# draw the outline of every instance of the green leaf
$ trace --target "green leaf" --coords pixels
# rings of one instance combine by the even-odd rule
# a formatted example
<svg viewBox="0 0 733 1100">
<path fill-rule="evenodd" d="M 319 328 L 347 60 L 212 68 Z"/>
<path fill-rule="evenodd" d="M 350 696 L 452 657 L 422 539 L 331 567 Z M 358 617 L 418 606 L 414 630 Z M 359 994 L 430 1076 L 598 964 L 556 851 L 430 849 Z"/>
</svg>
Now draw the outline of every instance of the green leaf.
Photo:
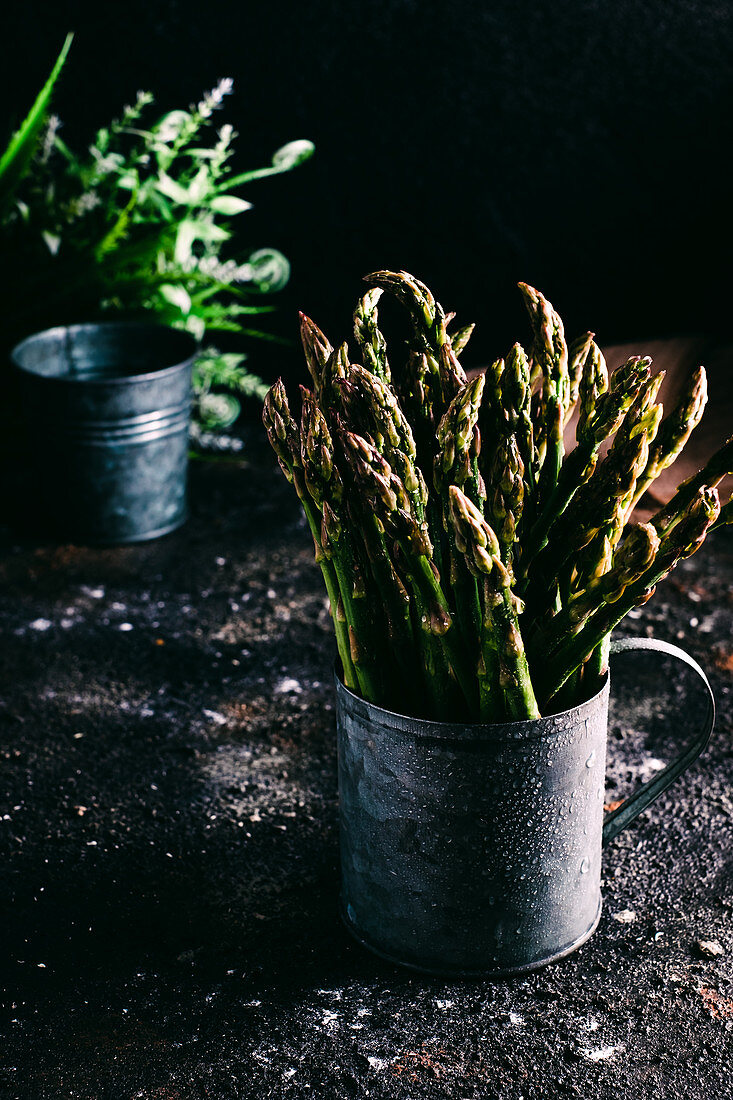
<svg viewBox="0 0 733 1100">
<path fill-rule="evenodd" d="M 183 286 L 167 283 L 159 286 L 158 291 L 165 301 L 179 309 L 182 314 L 187 315 L 191 309 L 191 300 L 189 295 Z"/>
<path fill-rule="evenodd" d="M 240 402 L 232 394 L 224 393 L 205 393 L 198 398 L 197 405 L 198 416 L 204 429 L 223 428 L 231 426 L 237 418 L 241 410 Z"/>
<path fill-rule="evenodd" d="M 169 198 L 181 205 L 187 206 L 191 205 L 190 195 L 188 189 L 184 187 L 161 170 L 156 183 L 156 189 Z"/>
<path fill-rule="evenodd" d="M 251 254 L 248 260 L 248 265 L 252 270 L 250 281 L 260 293 L 273 293 L 283 288 L 288 282 L 290 275 L 290 264 L 284 255 L 276 249 L 261 249 Z"/>
<path fill-rule="evenodd" d="M 210 185 L 209 172 L 205 166 L 202 166 L 194 177 L 188 188 L 188 201 L 190 205 L 203 205 L 210 190 Z"/>
<path fill-rule="evenodd" d="M 193 221 L 186 219 L 179 224 L 177 232 L 174 253 L 174 259 L 177 264 L 186 264 L 193 256 L 192 246 L 196 238 L 196 227 Z"/>
<path fill-rule="evenodd" d="M 23 178 L 33 155 L 43 126 L 53 90 L 73 40 L 73 34 L 69 33 L 49 77 L 20 127 L 13 135 L 0 160 L 0 213 L 4 210 L 15 189 Z"/>
<path fill-rule="evenodd" d="M 274 154 L 272 160 L 273 165 L 280 171 L 287 171 L 300 165 L 312 157 L 315 151 L 315 144 L 306 139 L 292 141 L 281 147 Z"/>
<path fill-rule="evenodd" d="M 243 212 L 252 208 L 252 204 L 247 201 L 231 195 L 216 195 L 207 204 L 214 212 L 229 216 Z"/>
<path fill-rule="evenodd" d="M 195 233 L 195 239 L 203 241 L 222 242 L 230 239 L 232 234 L 226 229 L 211 222 L 203 220 L 196 220 L 189 223 L 194 229 Z"/>
<path fill-rule="evenodd" d="M 315 144 L 305 139 L 301 139 L 289 143 L 277 150 L 272 159 L 272 167 L 248 171 L 228 178 L 219 190 L 228 190 L 247 182 L 288 171 L 300 165 L 310 158 L 315 151 Z"/>
<path fill-rule="evenodd" d="M 192 117 L 189 112 L 181 110 L 174 110 L 162 116 L 154 126 L 152 132 L 159 140 L 165 143 L 173 142 L 179 135 L 182 129 L 190 123 Z"/>
</svg>

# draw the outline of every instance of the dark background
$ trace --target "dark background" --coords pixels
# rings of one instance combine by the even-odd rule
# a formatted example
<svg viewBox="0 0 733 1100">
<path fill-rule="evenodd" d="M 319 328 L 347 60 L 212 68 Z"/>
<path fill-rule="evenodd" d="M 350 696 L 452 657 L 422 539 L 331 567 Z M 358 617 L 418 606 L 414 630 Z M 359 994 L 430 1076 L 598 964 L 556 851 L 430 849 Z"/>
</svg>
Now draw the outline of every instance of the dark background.
<svg viewBox="0 0 733 1100">
<path fill-rule="evenodd" d="M 603 342 L 702 331 L 726 332 L 730 291 L 731 220 L 729 163 L 733 90 L 733 11 L 730 5 L 684 0 L 609 3 L 598 0 L 499 3 L 333 0 L 195 3 L 188 0 L 127 0 L 122 6 L 62 3 L 14 5 L 3 17 L 5 32 L 0 90 L 9 128 L 29 106 L 70 28 L 77 34 L 55 102 L 67 142 L 82 143 L 141 88 L 154 91 L 161 110 L 188 105 L 222 76 L 233 76 L 236 90 L 220 116 L 238 129 L 239 168 L 265 165 L 274 149 L 293 138 L 308 137 L 318 146 L 315 159 L 292 174 L 252 184 L 244 193 L 256 206 L 241 218 L 242 246 L 276 245 L 290 257 L 294 271 L 275 328 L 294 336 L 296 307 L 305 309 L 336 339 L 346 337 L 362 274 L 377 267 L 405 267 L 426 280 L 446 307 L 480 323 L 468 361 L 484 361 L 527 333 L 515 281 L 523 278 L 542 288 L 561 312 L 571 333 L 592 327 Z M 257 351 L 266 374 L 293 369 L 293 354 Z"/>
</svg>

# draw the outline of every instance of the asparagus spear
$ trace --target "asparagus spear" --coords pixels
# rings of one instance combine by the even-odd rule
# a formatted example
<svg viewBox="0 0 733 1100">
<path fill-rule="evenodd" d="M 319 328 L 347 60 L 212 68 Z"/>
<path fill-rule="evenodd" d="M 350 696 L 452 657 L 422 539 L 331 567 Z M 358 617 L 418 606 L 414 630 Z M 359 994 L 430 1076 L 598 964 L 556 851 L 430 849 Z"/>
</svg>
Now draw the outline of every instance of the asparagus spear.
<svg viewBox="0 0 733 1100">
<path fill-rule="evenodd" d="M 587 437 L 590 424 L 601 396 L 607 392 L 609 387 L 609 375 L 605 359 L 601 350 L 591 337 L 588 353 L 585 359 L 578 384 L 579 418 L 577 430 L 578 440 Z"/>
<path fill-rule="evenodd" d="M 358 681 L 352 657 L 348 626 L 345 620 L 335 569 L 324 552 L 321 540 L 321 527 L 322 517 L 307 488 L 302 465 L 300 431 L 290 412 L 284 385 L 279 379 L 268 392 L 264 401 L 263 420 L 269 438 L 285 476 L 295 487 L 302 504 L 315 546 L 315 558 L 321 569 L 328 594 L 339 653 L 346 685 L 352 691 L 358 690 Z"/>
<path fill-rule="evenodd" d="M 484 580 L 485 597 L 481 649 L 484 669 L 491 675 L 494 669 L 498 669 L 498 683 L 507 717 L 512 720 L 539 717 L 518 619 L 521 605 L 511 588 L 511 575 L 501 560 L 499 541 L 495 533 L 466 495 L 455 485 L 450 488 L 451 516 L 458 548 L 465 556 L 469 569 Z M 481 721 L 495 721 L 496 702 L 491 700 L 491 682 L 488 691 L 481 691 Z"/>
<path fill-rule="evenodd" d="M 480 438 L 477 427 L 485 380 L 484 375 L 478 375 L 459 392 L 451 402 L 437 429 L 438 447 L 433 466 L 433 480 L 437 493 L 444 494 L 450 482 L 463 486 L 469 481 L 474 498 L 480 498 L 485 492 L 475 461 L 480 450 Z"/>
<path fill-rule="evenodd" d="M 546 568 L 545 560 L 541 564 L 538 556 L 547 543 L 550 533 L 562 517 L 579 488 L 587 482 L 593 473 L 602 441 L 617 431 L 628 411 L 650 376 L 650 359 L 633 357 L 615 372 L 609 390 L 603 391 L 603 368 L 600 358 L 593 354 L 593 344 L 585 367 L 593 375 L 589 383 L 580 387 L 581 408 L 577 444 L 564 463 L 556 486 L 525 539 L 522 548 L 522 573 L 527 579 L 531 569 L 535 573 Z"/>
<path fill-rule="evenodd" d="M 367 602 L 362 573 L 351 528 L 341 518 L 344 493 L 343 481 L 334 461 L 333 442 L 325 419 L 312 392 L 301 386 L 302 403 L 301 456 L 305 484 L 314 502 L 321 510 L 320 542 L 324 555 L 333 565 L 349 637 L 350 653 L 360 691 L 364 698 L 376 703 L 384 694 L 384 678 L 376 657 L 381 639 L 381 617 Z"/>
<path fill-rule="evenodd" d="M 462 623 L 470 645 L 477 644 L 480 632 L 481 612 L 477 582 L 467 569 L 462 556 L 456 549 L 453 526 L 450 522 L 449 485 L 461 486 L 480 509 L 487 493 L 478 466 L 480 443 L 478 421 L 484 387 L 484 375 L 479 375 L 471 382 L 466 384 L 452 402 L 440 422 L 437 433 L 438 449 L 433 468 L 433 483 L 442 505 L 442 523 L 448 537 L 449 577 L 459 619 Z"/>
<path fill-rule="evenodd" d="M 711 458 L 699 472 L 693 475 L 681 484 L 671 500 L 652 517 L 651 521 L 661 535 L 666 535 L 679 521 L 681 516 L 685 514 L 689 504 L 704 486 L 715 486 L 728 474 L 733 473 L 733 435 Z"/>
<path fill-rule="evenodd" d="M 446 666 L 461 688 L 468 706 L 472 708 L 476 687 L 467 667 L 465 647 L 430 555 L 430 549 L 409 506 L 409 499 L 401 483 L 387 463 L 367 441 L 353 433 L 347 433 L 344 442 L 349 451 L 353 469 L 365 495 L 371 499 L 388 536 L 396 541 L 405 564 L 404 574 L 417 604 L 425 642 L 433 653 L 436 648 L 444 653 Z M 437 686 L 438 702 L 451 691 L 450 683 Z M 439 639 L 437 648 L 432 641 L 433 637 Z M 435 691 L 436 685 L 429 685 Z"/>
<path fill-rule="evenodd" d="M 612 557 L 609 569 L 590 578 L 586 586 L 572 596 L 565 606 L 534 639 L 530 653 L 532 661 L 541 662 L 546 655 L 552 653 L 567 637 L 578 632 L 591 616 L 604 604 L 610 605 L 617 602 L 623 595 L 626 589 L 640 578 L 652 564 L 659 550 L 660 540 L 655 528 L 650 524 L 637 524 L 632 526 L 623 542 Z"/>
<path fill-rule="evenodd" d="M 371 289 L 360 299 L 354 314 L 354 334 L 363 356 L 364 366 L 376 376 L 388 383 L 392 380 L 387 355 L 386 341 L 378 326 L 378 303 L 383 291 L 376 287 Z"/>
<path fill-rule="evenodd" d="M 312 378 L 316 395 L 323 408 L 327 409 L 335 402 L 334 385 L 339 380 L 345 378 L 348 367 L 348 348 L 345 343 L 335 349 L 315 323 L 304 314 L 300 313 L 300 332 L 307 365 Z"/>
<path fill-rule="evenodd" d="M 324 372 L 327 364 L 334 350 L 327 338 L 313 321 L 300 311 L 300 333 L 307 366 L 315 388 L 315 392 L 320 396 L 324 387 Z"/>
<path fill-rule="evenodd" d="M 446 314 L 427 286 L 407 272 L 377 271 L 365 277 L 367 284 L 386 290 L 396 296 L 408 310 L 412 318 L 417 352 L 426 354 L 431 363 L 431 374 L 439 376 L 441 390 L 441 406 L 437 412 L 440 417 L 449 403 L 466 382 L 466 376 L 457 358 L 448 335 Z M 433 401 L 438 397 L 434 392 Z"/>
<path fill-rule="evenodd" d="M 463 327 L 450 335 L 450 342 L 456 356 L 460 356 L 467 345 L 475 328 L 475 324 L 471 323 Z"/>
<path fill-rule="evenodd" d="M 531 411 L 530 365 L 525 352 L 520 344 L 515 344 L 507 357 L 505 368 L 502 375 L 500 393 L 503 407 L 506 413 L 507 425 L 514 434 L 524 473 L 525 496 L 530 497 L 536 484 L 537 472 L 537 458 L 535 452 L 534 435 Z"/>
<path fill-rule="evenodd" d="M 522 593 L 528 603 L 530 621 L 536 622 L 547 606 L 548 578 L 558 578 L 569 562 L 599 534 L 618 538 L 638 476 L 645 467 L 648 455 L 647 435 L 643 432 L 612 448 L 592 476 L 574 495 L 571 503 L 552 528 L 552 536 L 534 562 L 529 582 Z"/>
<path fill-rule="evenodd" d="M 511 434 L 501 442 L 497 450 L 489 484 L 495 487 L 488 503 L 494 527 L 499 539 L 502 560 L 510 570 L 513 560 L 518 527 L 521 520 L 524 501 L 524 467 L 515 435 Z"/>
<path fill-rule="evenodd" d="M 589 331 L 576 338 L 569 347 L 568 354 L 569 399 L 563 426 L 566 426 L 572 415 L 579 400 L 581 383 L 585 373 L 585 365 L 594 343 L 594 333 Z"/>
<path fill-rule="evenodd" d="M 533 358 L 541 371 L 541 388 L 535 432 L 538 448 L 542 449 L 544 457 L 538 480 L 537 491 L 540 506 L 555 489 L 564 453 L 563 430 L 571 399 L 571 385 L 568 364 L 568 350 L 561 319 L 545 297 L 527 283 L 519 283 L 531 321 L 534 333 Z"/>
<path fill-rule="evenodd" d="M 661 537 L 660 544 L 653 561 L 637 580 L 626 587 L 620 598 L 613 603 L 602 603 L 588 619 L 581 630 L 562 641 L 551 654 L 544 653 L 537 679 L 537 698 L 547 701 L 554 695 L 571 675 L 631 609 L 644 603 L 651 597 L 658 582 L 664 578 L 678 562 L 694 554 L 702 543 L 708 530 L 715 522 L 720 511 L 719 497 L 716 488 L 702 486 L 689 504 L 675 527 Z"/>
<path fill-rule="evenodd" d="M 632 507 L 640 500 L 646 490 L 662 471 L 672 465 L 681 452 L 690 435 L 701 419 L 707 400 L 707 382 L 705 368 L 699 365 L 690 375 L 676 407 L 662 422 L 658 434 L 651 447 L 647 467 L 638 482 Z"/>
</svg>

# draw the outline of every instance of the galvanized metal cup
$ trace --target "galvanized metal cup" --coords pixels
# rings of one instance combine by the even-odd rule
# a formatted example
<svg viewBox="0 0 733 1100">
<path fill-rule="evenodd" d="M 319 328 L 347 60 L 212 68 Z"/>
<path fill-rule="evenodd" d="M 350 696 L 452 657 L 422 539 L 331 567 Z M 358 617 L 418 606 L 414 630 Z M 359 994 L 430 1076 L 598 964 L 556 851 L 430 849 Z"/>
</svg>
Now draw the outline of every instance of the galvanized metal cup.
<svg viewBox="0 0 733 1100">
<path fill-rule="evenodd" d="M 650 638 L 617 640 L 612 651 L 651 649 L 677 657 L 697 672 L 706 687 L 707 710 L 699 732 L 677 758 L 603 819 L 609 679 L 595 697 L 570 710 L 541 719 L 493 725 L 450 724 L 409 718 L 367 703 L 349 691 L 337 677 L 337 703 L 343 919 L 356 939 L 383 958 L 421 971 L 450 976 L 500 977 L 525 972 L 563 957 L 578 948 L 595 930 L 601 913 L 601 846 L 614 837 L 690 764 L 708 743 L 714 720 L 714 700 L 703 669 L 679 648 Z"/>
<path fill-rule="evenodd" d="M 191 335 L 160 325 L 122 322 L 78 325 L 54 328 L 31 336 L 15 347 L 10 355 L 20 380 L 31 460 L 35 465 L 37 496 L 32 510 L 46 532 L 83 544 L 103 545 L 149 540 L 180 527 L 186 517 L 186 491 L 192 364 L 198 346 Z"/>
</svg>

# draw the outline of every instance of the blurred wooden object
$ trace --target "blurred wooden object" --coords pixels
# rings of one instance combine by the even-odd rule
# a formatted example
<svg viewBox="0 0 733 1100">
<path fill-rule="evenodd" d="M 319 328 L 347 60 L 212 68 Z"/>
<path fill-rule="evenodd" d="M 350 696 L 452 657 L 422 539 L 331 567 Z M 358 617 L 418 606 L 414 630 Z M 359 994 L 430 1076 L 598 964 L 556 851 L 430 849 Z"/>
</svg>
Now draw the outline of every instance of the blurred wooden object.
<svg viewBox="0 0 733 1100">
<path fill-rule="evenodd" d="M 679 337 L 673 339 L 635 342 L 603 348 L 610 370 L 617 369 L 631 354 L 652 356 L 654 372 L 664 370 L 666 374 L 659 395 L 666 412 L 673 408 L 688 373 L 702 363 L 706 368 L 708 379 L 708 402 L 701 422 L 691 436 L 678 460 L 655 481 L 636 509 L 635 518 L 645 520 L 662 504 L 669 500 L 679 484 L 701 468 L 709 458 L 733 433 L 733 344 L 696 337 Z M 733 478 L 728 477 L 720 485 L 721 500 L 725 503 L 733 490 Z"/>
<path fill-rule="evenodd" d="M 705 365 L 708 381 L 708 401 L 702 420 L 690 437 L 680 457 L 657 478 L 634 511 L 634 520 L 647 521 L 660 505 L 668 501 L 682 482 L 701 468 L 718 448 L 733 435 L 733 344 L 698 336 L 657 340 L 641 340 L 602 348 L 611 372 L 633 355 L 652 357 L 654 373 L 665 371 L 658 399 L 662 401 L 666 415 L 674 406 L 688 374 L 700 364 Z M 570 420 L 565 433 L 566 452 L 575 445 L 576 413 Z M 729 476 L 719 486 L 721 502 L 725 504 L 733 491 L 733 477 Z M 473 377 L 484 368 L 468 370 L 469 377 Z"/>
</svg>

